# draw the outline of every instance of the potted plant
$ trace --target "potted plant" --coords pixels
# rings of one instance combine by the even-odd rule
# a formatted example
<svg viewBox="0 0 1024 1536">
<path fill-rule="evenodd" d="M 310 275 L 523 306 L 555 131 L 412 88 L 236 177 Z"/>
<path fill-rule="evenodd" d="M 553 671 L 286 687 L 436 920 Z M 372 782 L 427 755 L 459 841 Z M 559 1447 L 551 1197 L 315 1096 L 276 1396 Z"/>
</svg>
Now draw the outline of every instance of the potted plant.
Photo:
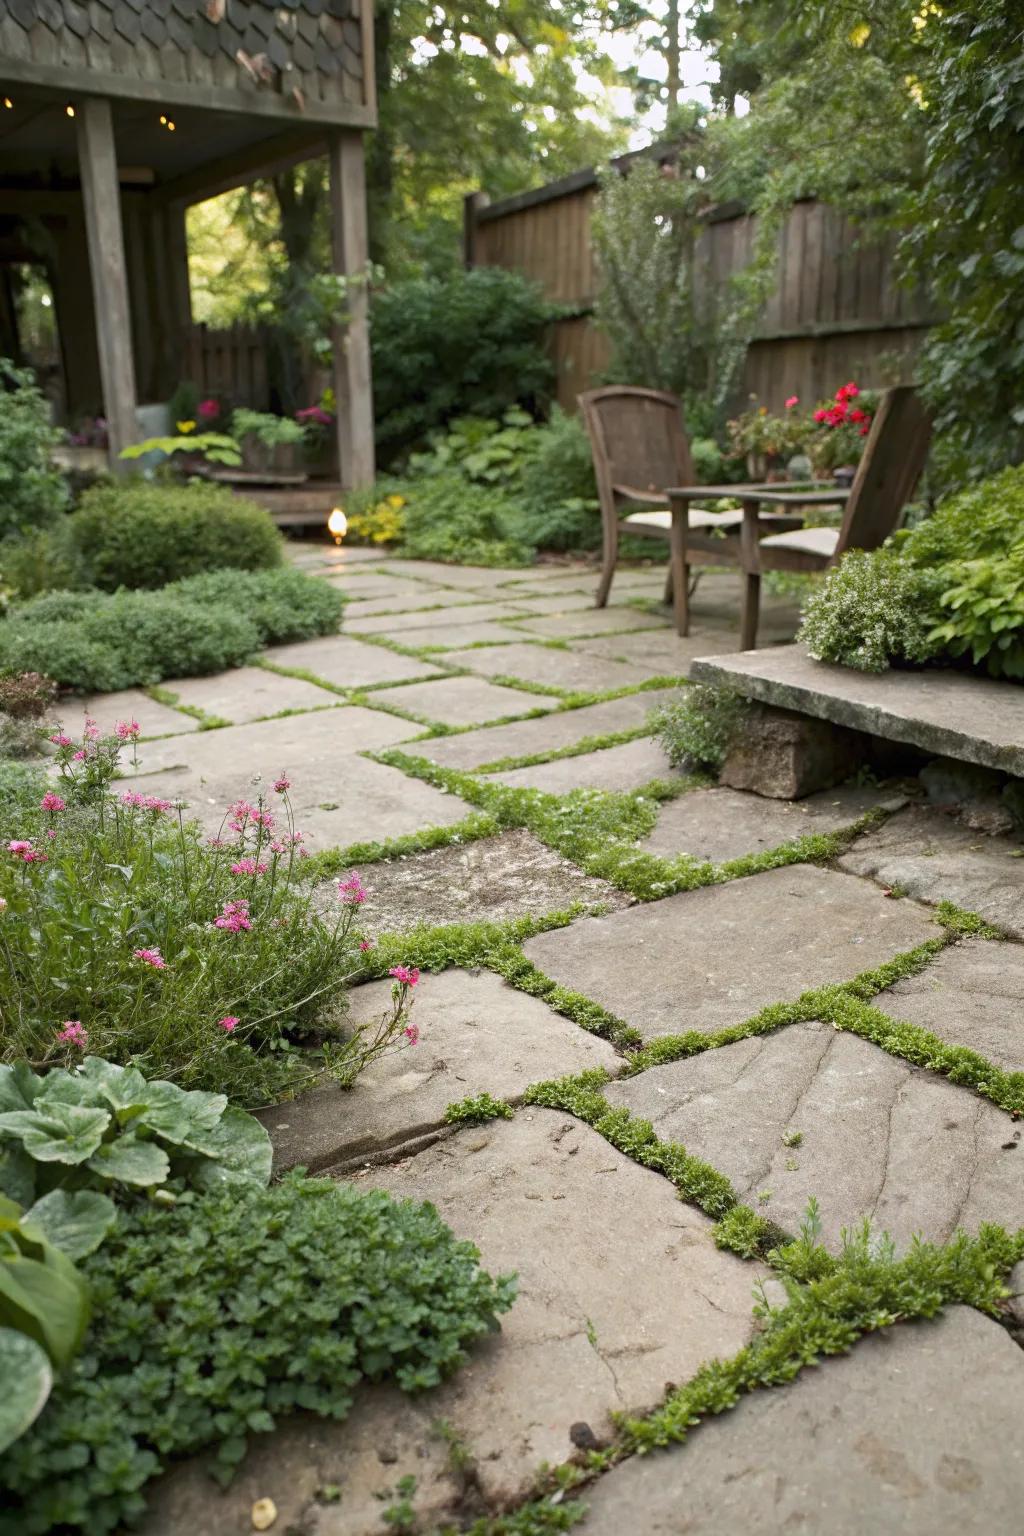
<svg viewBox="0 0 1024 1536">
<path fill-rule="evenodd" d="M 748 476 L 752 482 L 785 478 L 786 461 L 802 450 L 810 434 L 810 426 L 805 415 L 797 410 L 800 401 L 796 395 L 787 398 L 785 416 L 772 416 L 766 407 L 756 405 L 728 424 L 732 453 L 745 458 Z M 751 401 L 756 402 L 757 397 L 752 395 Z"/>
<path fill-rule="evenodd" d="M 234 411 L 232 419 L 232 432 L 241 447 L 243 469 L 248 473 L 271 476 L 305 474 L 305 466 L 302 452 L 305 436 L 302 425 L 291 418 L 240 408 Z"/>
<path fill-rule="evenodd" d="M 313 475 L 337 476 L 338 472 L 333 390 L 327 389 L 316 404 L 295 411 L 295 421 L 301 428 L 305 441 L 305 462 Z"/>
<path fill-rule="evenodd" d="M 822 477 L 830 475 L 842 482 L 850 480 L 860 459 L 878 402 L 877 392 L 860 390 L 856 383 L 851 381 L 837 390 L 832 400 L 823 403 L 811 414 L 816 427 L 807 446 L 816 474 Z"/>
</svg>

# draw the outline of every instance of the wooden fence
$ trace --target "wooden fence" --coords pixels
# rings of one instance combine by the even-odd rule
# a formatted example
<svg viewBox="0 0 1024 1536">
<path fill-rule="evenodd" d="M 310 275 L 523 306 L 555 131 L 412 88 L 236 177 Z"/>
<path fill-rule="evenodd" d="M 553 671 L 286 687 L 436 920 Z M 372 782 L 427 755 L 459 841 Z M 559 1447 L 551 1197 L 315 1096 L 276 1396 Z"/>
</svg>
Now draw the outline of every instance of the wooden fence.
<svg viewBox="0 0 1024 1536">
<path fill-rule="evenodd" d="M 831 394 L 839 384 L 853 378 L 868 388 L 911 379 L 916 353 L 935 316 L 923 295 L 896 285 L 893 268 L 893 240 L 871 243 L 836 209 L 810 199 L 794 205 L 780 232 L 776 284 L 760 318 L 747 354 L 740 397 L 751 393 L 775 411 L 793 394 L 806 404 Z M 497 265 L 532 277 L 552 301 L 572 307 L 572 315 L 554 323 L 552 340 L 559 403 L 571 411 L 578 392 L 600 378 L 609 363 L 608 341 L 591 319 L 599 277 L 589 227 L 598 189 L 596 174 L 589 170 L 535 191 L 489 205 L 478 193 L 466 202 L 465 251 L 467 265 Z M 697 266 L 708 273 L 711 287 L 720 289 L 751 260 L 757 220 L 735 205 L 710 214 L 698 245 Z"/>
<path fill-rule="evenodd" d="M 204 325 L 192 325 L 185 332 L 182 376 L 197 385 L 201 396 L 224 397 L 236 404 L 242 404 L 251 409 L 266 411 L 271 407 L 268 373 L 268 340 L 258 327 L 237 326 L 223 329 L 211 329 Z"/>
</svg>

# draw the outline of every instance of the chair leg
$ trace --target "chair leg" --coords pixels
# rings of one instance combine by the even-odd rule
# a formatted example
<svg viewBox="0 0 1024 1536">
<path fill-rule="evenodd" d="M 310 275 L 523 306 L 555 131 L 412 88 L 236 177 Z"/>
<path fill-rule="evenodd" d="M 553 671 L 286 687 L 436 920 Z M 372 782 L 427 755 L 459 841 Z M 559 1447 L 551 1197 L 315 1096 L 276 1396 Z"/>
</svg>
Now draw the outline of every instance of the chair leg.
<svg viewBox="0 0 1024 1536">
<path fill-rule="evenodd" d="M 760 574 L 745 572 L 742 600 L 740 639 L 740 650 L 752 650 L 756 648 L 759 617 Z"/>
<path fill-rule="evenodd" d="M 689 569 L 686 557 L 686 543 L 688 511 L 686 502 L 677 502 L 674 498 L 671 503 L 672 517 L 670 533 L 670 571 L 675 628 L 678 635 L 685 638 L 689 630 Z"/>
<path fill-rule="evenodd" d="M 666 576 L 663 600 L 665 606 L 671 606 L 673 601 L 673 575 L 671 558 L 666 571 Z"/>
<path fill-rule="evenodd" d="M 607 603 L 618 559 L 618 529 L 617 522 L 612 526 L 610 520 L 606 516 L 604 526 L 603 554 L 601 576 L 594 606 L 603 609 Z"/>
</svg>

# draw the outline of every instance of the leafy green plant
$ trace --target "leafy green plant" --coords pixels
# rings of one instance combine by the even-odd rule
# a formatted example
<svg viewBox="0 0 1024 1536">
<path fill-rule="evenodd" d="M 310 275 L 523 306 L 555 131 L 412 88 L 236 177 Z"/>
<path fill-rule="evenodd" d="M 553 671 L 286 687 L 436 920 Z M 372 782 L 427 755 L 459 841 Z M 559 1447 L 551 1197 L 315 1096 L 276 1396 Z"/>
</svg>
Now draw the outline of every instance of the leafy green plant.
<svg viewBox="0 0 1024 1536">
<path fill-rule="evenodd" d="M 498 487 L 473 484 L 457 471 L 448 471 L 405 482 L 403 553 L 416 558 L 493 566 L 529 565 L 534 558 L 534 550 L 520 539 L 518 530 L 519 504 L 513 496 Z"/>
<path fill-rule="evenodd" d="M 590 443 L 580 417 L 567 415 L 555 405 L 547 423 L 534 427 L 532 451 L 522 467 L 520 487 L 522 508 L 517 526 L 522 541 L 540 548 L 554 550 L 588 550 L 601 545 L 601 524 Z"/>
<path fill-rule="evenodd" d="M 82 585 L 113 591 L 120 587 L 159 588 L 179 578 L 225 567 L 252 571 L 281 565 L 283 540 L 266 510 L 236 496 L 228 487 L 200 481 L 179 484 L 130 480 L 106 481 L 87 490 L 68 524 L 68 544 Z"/>
<path fill-rule="evenodd" d="M 49 404 L 29 371 L 20 370 L 8 359 L 0 358 L 0 540 L 11 534 L 28 533 L 55 522 L 66 507 L 68 496 L 66 482 L 54 465 L 52 455 L 61 435 L 51 425 Z"/>
<path fill-rule="evenodd" d="M 165 589 L 167 594 L 201 606 L 224 610 L 230 607 L 240 610 L 256 628 L 261 645 L 286 643 L 337 632 L 346 599 L 330 582 L 288 566 L 277 569 L 255 571 L 213 570 L 178 581 Z"/>
<path fill-rule="evenodd" d="M 284 417 L 239 407 L 232 415 L 232 434 L 238 441 L 251 436 L 264 446 L 270 448 L 287 445 L 294 445 L 304 442 L 305 435 L 302 425 L 291 417 Z"/>
<path fill-rule="evenodd" d="M 691 684 L 673 701 L 652 712 L 650 721 L 674 768 L 682 766 L 715 771 L 720 769 L 731 744 L 742 728 L 750 704 L 742 696 L 728 689 L 708 687 L 700 684 Z"/>
<path fill-rule="evenodd" d="M 117 1228 L 83 1267 L 93 1295 L 93 1320 L 82 1354 L 58 1380 L 46 1411 L 5 1456 L 0 1472 L 2 1536 L 41 1536 L 57 1527 L 99 1536 L 140 1517 L 146 1507 L 142 1488 L 175 1456 L 216 1447 L 215 1471 L 226 1481 L 244 1455 L 250 1435 L 271 1430 L 280 1416 L 301 1409 L 339 1420 L 348 1414 L 359 1382 L 390 1380 L 409 1393 L 433 1387 L 460 1364 L 470 1343 L 493 1329 L 514 1298 L 512 1277 L 493 1279 L 481 1270 L 476 1249 L 453 1237 L 432 1206 L 392 1201 L 387 1195 L 291 1175 L 274 1188 L 225 1188 L 168 1209 L 141 1202 L 121 1214 Z"/>
<path fill-rule="evenodd" d="M 200 458 L 230 467 L 238 467 L 241 463 L 241 456 L 238 445 L 234 438 L 222 433 L 212 432 L 193 433 L 189 432 L 174 436 L 156 436 L 128 446 L 121 450 L 119 457 L 127 461 L 136 460 L 148 455 L 158 453 L 171 460 L 177 454 Z"/>
<path fill-rule="evenodd" d="M 26 599 L 49 589 L 74 586 L 76 581 L 75 565 L 68 549 L 67 532 L 68 519 L 62 519 L 60 523 L 50 527 L 27 529 L 20 534 L 12 534 L 0 541 L 0 611 L 9 602 Z"/>
<path fill-rule="evenodd" d="M 448 1104 L 442 1117 L 445 1124 L 483 1123 L 489 1120 L 498 1118 L 511 1119 L 515 1116 L 512 1106 L 505 1100 L 495 1098 L 487 1092 Z"/>
<path fill-rule="evenodd" d="M 870 672 L 884 672 L 892 658 L 923 663 L 940 649 L 930 638 L 930 624 L 926 599 L 929 583 L 918 569 L 889 548 L 874 552 L 849 551 L 827 575 L 821 587 L 808 598 L 799 635 L 813 657 Z"/>
</svg>

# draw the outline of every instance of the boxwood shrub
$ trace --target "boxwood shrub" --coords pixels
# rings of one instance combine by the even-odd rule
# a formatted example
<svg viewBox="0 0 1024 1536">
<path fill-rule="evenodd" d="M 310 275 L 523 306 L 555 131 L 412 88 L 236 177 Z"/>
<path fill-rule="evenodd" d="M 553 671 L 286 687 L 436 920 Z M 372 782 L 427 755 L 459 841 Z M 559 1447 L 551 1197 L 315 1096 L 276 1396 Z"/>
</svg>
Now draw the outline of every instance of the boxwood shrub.
<svg viewBox="0 0 1024 1536">
<path fill-rule="evenodd" d="M 223 567 L 254 571 L 281 564 L 283 539 L 266 510 L 237 496 L 226 486 L 196 480 L 183 484 L 128 478 L 103 482 L 86 491 L 67 525 L 67 542 L 80 584 L 113 591 L 120 587 L 157 588 L 180 578 Z"/>
</svg>

